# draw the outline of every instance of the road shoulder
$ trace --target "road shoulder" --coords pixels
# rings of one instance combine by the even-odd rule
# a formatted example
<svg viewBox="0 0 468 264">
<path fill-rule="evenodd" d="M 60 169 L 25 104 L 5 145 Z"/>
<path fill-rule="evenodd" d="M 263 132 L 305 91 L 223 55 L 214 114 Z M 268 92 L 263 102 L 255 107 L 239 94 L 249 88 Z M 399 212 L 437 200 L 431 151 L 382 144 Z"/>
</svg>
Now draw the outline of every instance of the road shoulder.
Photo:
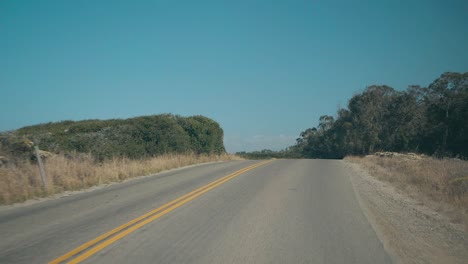
<svg viewBox="0 0 468 264">
<path fill-rule="evenodd" d="M 451 223 L 449 219 L 414 199 L 398 191 L 388 183 L 380 181 L 371 175 L 359 165 L 347 161 L 343 161 L 350 171 L 350 178 L 359 203 L 386 250 L 394 259 L 398 263 L 466 263 L 468 259 L 468 246 L 467 235 L 460 226 Z"/>
</svg>

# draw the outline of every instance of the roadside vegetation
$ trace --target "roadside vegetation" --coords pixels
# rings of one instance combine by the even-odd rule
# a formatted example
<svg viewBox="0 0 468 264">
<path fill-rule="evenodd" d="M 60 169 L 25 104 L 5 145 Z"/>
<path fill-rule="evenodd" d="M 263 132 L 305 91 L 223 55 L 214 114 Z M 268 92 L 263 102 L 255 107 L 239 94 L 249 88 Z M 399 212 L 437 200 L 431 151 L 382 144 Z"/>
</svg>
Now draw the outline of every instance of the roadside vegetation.
<svg viewBox="0 0 468 264">
<path fill-rule="evenodd" d="M 256 152 L 248 153 L 242 153 L 243 156 L 257 157 L 276 156 L 314 158 L 341 158 L 351 155 L 363 156 L 381 151 L 402 152 L 411 152 L 423 154 L 439 158 L 448 157 L 457 157 L 463 159 L 468 157 L 468 73 L 458 73 L 448 72 L 443 74 L 428 86 L 411 85 L 405 90 L 400 91 L 386 85 L 370 85 L 364 91 L 357 93 L 349 100 L 346 108 L 339 109 L 335 116 L 327 115 L 320 116 L 318 126 L 307 129 L 301 133 L 295 145 L 277 153 L 260 153 Z"/>
<path fill-rule="evenodd" d="M 27 158 L 33 142 L 42 150 L 54 153 L 65 153 L 69 152 L 90 153 L 99 161 L 116 157 L 143 158 L 170 153 L 220 154 L 225 152 L 223 141 L 223 131 L 217 122 L 204 116 L 183 117 L 169 114 L 145 116 L 126 119 L 66 121 L 36 125 L 21 128 L 15 131 L 0 133 L 0 147 L 2 152 L 10 158 Z"/>
<path fill-rule="evenodd" d="M 297 153 L 293 152 L 288 149 L 283 150 L 279 151 L 274 151 L 266 149 L 260 151 L 244 152 L 246 151 L 236 153 L 237 156 L 247 159 L 259 160 L 266 159 L 270 159 L 274 158 L 279 159 L 285 159 L 300 158 L 301 156 Z"/>
<path fill-rule="evenodd" d="M 47 176 L 47 184 L 45 189 L 43 188 L 37 164 L 27 160 L 18 161 L 17 163 L 6 166 L 0 167 L 0 204 L 11 204 L 25 201 L 29 199 L 48 196 L 68 191 L 79 190 L 102 184 L 123 181 L 134 177 L 152 174 L 167 170 L 200 163 L 238 159 L 234 155 L 222 154 L 201 155 L 195 154 L 166 154 L 151 158 L 137 159 L 131 159 L 123 157 L 115 157 L 98 163 L 91 154 L 73 153 L 66 155 L 51 155 L 45 159 L 45 168 Z"/>
<path fill-rule="evenodd" d="M 24 127 L 14 131 L 0 133 L 0 204 L 11 204 L 33 198 L 46 196 L 72 190 L 78 190 L 101 184 L 125 180 L 133 177 L 151 174 L 170 169 L 199 163 L 237 159 L 236 157 L 225 153 L 223 141 L 223 131 L 217 122 L 204 116 L 183 117 L 169 114 L 146 116 L 125 119 L 70 121 L 57 122 Z M 43 188 L 34 149 L 35 145 L 40 148 L 40 156 L 44 161 L 47 178 L 47 187 Z"/>
<path fill-rule="evenodd" d="M 468 157 L 468 73 L 455 73 L 449 72 L 443 74 L 426 88 L 418 85 L 410 85 L 407 90 L 399 91 L 385 85 L 373 85 L 368 87 L 362 92 L 355 95 L 349 100 L 347 108 L 339 109 L 335 117 L 327 115 L 320 117 L 318 127 L 310 128 L 301 133 L 296 145 L 291 149 L 306 158 L 342 158 L 349 155 L 365 155 L 380 151 L 405 152 L 415 152 L 437 157 Z"/>
</svg>

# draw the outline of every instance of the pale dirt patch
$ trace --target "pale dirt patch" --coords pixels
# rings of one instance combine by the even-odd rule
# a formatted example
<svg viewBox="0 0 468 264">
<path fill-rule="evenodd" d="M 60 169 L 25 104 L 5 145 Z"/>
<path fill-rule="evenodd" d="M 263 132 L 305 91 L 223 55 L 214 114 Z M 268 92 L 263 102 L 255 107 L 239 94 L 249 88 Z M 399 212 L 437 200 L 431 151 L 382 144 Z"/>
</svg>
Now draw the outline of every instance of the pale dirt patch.
<svg viewBox="0 0 468 264">
<path fill-rule="evenodd" d="M 468 237 L 462 224 L 453 223 L 449 218 L 428 206 L 422 201 L 414 198 L 398 190 L 390 183 L 381 181 L 371 175 L 361 165 L 348 161 L 343 161 L 350 169 L 350 178 L 359 202 L 366 216 L 378 235 L 388 253 L 392 255 L 396 263 L 468 263 Z"/>
</svg>

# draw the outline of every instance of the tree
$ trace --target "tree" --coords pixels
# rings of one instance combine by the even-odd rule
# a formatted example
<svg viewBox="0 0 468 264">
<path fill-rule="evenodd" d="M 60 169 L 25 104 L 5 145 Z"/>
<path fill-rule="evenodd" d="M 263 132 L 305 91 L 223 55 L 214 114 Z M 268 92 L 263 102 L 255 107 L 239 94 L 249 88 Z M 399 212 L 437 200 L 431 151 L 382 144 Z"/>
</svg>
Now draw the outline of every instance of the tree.
<svg viewBox="0 0 468 264">
<path fill-rule="evenodd" d="M 443 74 L 428 86 L 425 101 L 427 105 L 427 120 L 426 135 L 424 147 L 425 151 L 430 152 L 435 152 L 439 155 L 449 155 L 458 154 L 467 155 L 467 135 L 468 129 L 466 120 L 468 119 L 468 73 L 456 73 L 448 72 Z"/>
<path fill-rule="evenodd" d="M 314 158 L 338 158 L 347 155 L 363 155 L 377 151 L 423 152 L 430 155 L 445 156 L 459 156 L 468 157 L 468 73 L 444 73 L 426 88 L 416 85 L 410 85 L 406 91 L 397 91 L 387 85 L 373 85 L 368 87 L 362 92 L 355 95 L 349 100 L 347 109 L 339 109 L 336 118 L 326 115 L 320 117 L 318 128 L 310 128 L 301 133 L 293 149 L 305 157 Z"/>
</svg>

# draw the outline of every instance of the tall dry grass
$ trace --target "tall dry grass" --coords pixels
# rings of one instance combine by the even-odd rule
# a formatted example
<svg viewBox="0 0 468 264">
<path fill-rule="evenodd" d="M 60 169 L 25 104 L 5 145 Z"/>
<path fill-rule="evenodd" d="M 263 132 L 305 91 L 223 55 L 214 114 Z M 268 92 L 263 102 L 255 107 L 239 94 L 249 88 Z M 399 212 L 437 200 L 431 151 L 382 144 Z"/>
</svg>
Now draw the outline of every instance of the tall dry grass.
<svg viewBox="0 0 468 264">
<path fill-rule="evenodd" d="M 11 204 L 24 201 L 29 199 L 48 196 L 66 191 L 78 190 L 101 184 L 122 181 L 131 178 L 139 176 L 152 174 L 167 170 L 200 163 L 231 160 L 240 158 L 235 156 L 226 154 L 222 155 L 165 155 L 152 158 L 137 160 L 133 160 L 125 158 L 116 158 L 100 163 L 95 162 L 93 157 L 89 155 L 80 155 L 76 154 L 70 156 L 58 155 L 47 158 L 45 162 L 45 168 L 47 176 L 47 189 L 43 188 L 37 164 L 26 161 L 20 162 L 16 164 L 10 164 L 6 167 L 0 167 L 0 204 Z"/>
<path fill-rule="evenodd" d="M 382 180 L 392 183 L 400 189 L 410 193 L 414 197 L 430 202 L 434 202 L 438 205 L 436 210 L 440 211 L 444 211 L 443 204 L 449 204 L 454 206 L 457 212 L 450 212 L 453 221 L 468 223 L 468 161 L 453 159 L 437 159 L 429 157 L 417 157 L 417 159 L 411 159 L 404 155 L 400 155 L 395 157 L 379 157 L 375 156 L 359 157 L 348 157 L 347 159 L 360 164 L 367 168 L 371 174 Z"/>
</svg>

